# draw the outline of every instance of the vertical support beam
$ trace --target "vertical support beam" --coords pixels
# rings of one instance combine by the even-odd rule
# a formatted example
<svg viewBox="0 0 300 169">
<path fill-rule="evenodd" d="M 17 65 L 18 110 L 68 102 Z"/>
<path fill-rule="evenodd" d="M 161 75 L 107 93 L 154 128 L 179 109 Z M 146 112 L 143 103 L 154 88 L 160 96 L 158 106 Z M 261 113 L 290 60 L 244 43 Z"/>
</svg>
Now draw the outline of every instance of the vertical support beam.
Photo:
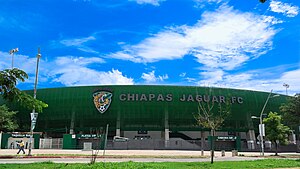
<svg viewBox="0 0 300 169">
<path fill-rule="evenodd" d="M 255 133 L 253 129 L 248 131 L 249 139 L 249 140 L 253 140 L 255 143 L 256 140 Z"/>
<path fill-rule="evenodd" d="M 81 130 L 83 130 L 83 126 L 84 127 L 82 118 L 80 118 L 79 123 L 79 125 L 80 129 L 79 134 L 86 134 Z"/>
<path fill-rule="evenodd" d="M 117 115 L 116 128 L 116 136 L 120 136 L 121 135 L 120 132 L 121 134 L 120 125 L 120 112 L 118 111 Z"/>
<path fill-rule="evenodd" d="M 0 148 L 1 150 L 2 137 L 2 131 L 0 131 Z"/>
<path fill-rule="evenodd" d="M 165 148 L 169 147 L 169 117 L 168 110 L 165 110 L 165 116 L 164 120 L 165 130 Z"/>
<path fill-rule="evenodd" d="M 48 132 L 44 132 L 44 136 L 43 134 L 44 138 L 48 138 Z M 48 126 L 48 120 L 46 120 L 45 123 L 45 127 L 47 130 Z"/>
<path fill-rule="evenodd" d="M 70 130 L 69 134 L 74 134 L 74 130 L 75 118 L 75 111 L 73 111 L 72 114 L 71 119 Z"/>
<path fill-rule="evenodd" d="M 106 127 L 105 140 L 104 145 L 103 156 L 105 156 L 105 152 L 107 144 L 108 131 L 109 125 L 108 123 Z"/>
<path fill-rule="evenodd" d="M 255 149 L 256 141 L 255 133 L 253 129 L 252 129 L 248 131 L 249 141 L 248 139 L 249 143 L 247 144 L 252 144 L 253 142 L 253 146 L 251 145 L 247 145 L 249 146 L 251 146 L 247 148 L 254 149 Z"/>
</svg>

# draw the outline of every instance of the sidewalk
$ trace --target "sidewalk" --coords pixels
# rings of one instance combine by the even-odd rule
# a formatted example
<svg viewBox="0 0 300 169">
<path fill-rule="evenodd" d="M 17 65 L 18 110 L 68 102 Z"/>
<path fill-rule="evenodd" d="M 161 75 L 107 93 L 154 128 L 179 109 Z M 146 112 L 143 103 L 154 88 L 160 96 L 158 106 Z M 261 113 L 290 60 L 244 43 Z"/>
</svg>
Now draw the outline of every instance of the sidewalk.
<svg viewBox="0 0 300 169">
<path fill-rule="evenodd" d="M 139 157 L 139 156 L 144 158 L 149 157 L 166 158 L 164 157 L 173 158 L 171 157 L 178 158 L 197 158 L 201 157 L 201 151 L 169 150 L 105 150 L 105 155 L 108 156 L 112 156 L 121 157 L 119 156 L 128 157 Z M 32 149 L 32 155 L 40 155 L 38 156 L 45 155 L 45 156 L 49 155 L 76 156 L 81 156 L 79 155 L 85 156 L 92 155 L 92 151 L 74 150 L 56 149 Z M 18 150 L 19 149 L 0 149 L 0 156 L 15 156 Z M 259 157 L 261 153 L 257 152 L 239 152 L 238 154 L 241 156 L 246 156 Z M 232 152 L 227 151 L 229 152 L 225 152 L 225 157 L 232 157 Z M 215 151 L 215 157 L 220 157 L 222 156 L 220 151 Z M 204 151 L 204 156 L 208 157 L 209 155 L 210 157 L 210 152 L 208 151 Z M 280 153 L 280 155 L 287 154 L 296 155 L 300 155 L 299 153 Z M 102 156 L 103 154 L 103 150 L 99 150 L 98 155 Z M 265 153 L 265 157 L 266 156 L 274 155 L 274 153 Z M 27 155 L 29 149 L 25 149 Z M 95 153 L 96 150 L 93 151 Z"/>
</svg>

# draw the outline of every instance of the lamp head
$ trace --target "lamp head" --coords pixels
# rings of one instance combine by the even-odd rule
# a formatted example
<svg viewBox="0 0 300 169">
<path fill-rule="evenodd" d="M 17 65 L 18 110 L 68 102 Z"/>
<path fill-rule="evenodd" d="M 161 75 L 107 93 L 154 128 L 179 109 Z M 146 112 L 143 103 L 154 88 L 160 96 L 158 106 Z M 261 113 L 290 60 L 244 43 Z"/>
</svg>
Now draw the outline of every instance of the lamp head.
<svg viewBox="0 0 300 169">
<path fill-rule="evenodd" d="M 17 48 L 13 49 L 12 48 L 9 52 L 9 54 L 12 54 L 19 51 L 19 49 Z"/>
<path fill-rule="evenodd" d="M 289 84 L 284 83 L 283 86 L 287 88 L 289 88 Z"/>
<path fill-rule="evenodd" d="M 258 119 L 260 117 L 255 116 L 251 116 L 251 119 Z"/>
</svg>

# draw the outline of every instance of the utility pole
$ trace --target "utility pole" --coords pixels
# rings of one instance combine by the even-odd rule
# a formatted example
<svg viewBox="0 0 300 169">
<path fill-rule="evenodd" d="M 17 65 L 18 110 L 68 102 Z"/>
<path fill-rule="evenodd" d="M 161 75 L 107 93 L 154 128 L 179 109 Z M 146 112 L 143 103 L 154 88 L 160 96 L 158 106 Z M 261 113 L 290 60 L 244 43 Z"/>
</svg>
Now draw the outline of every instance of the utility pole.
<svg viewBox="0 0 300 169">
<path fill-rule="evenodd" d="M 287 89 L 289 88 L 289 84 L 284 83 L 283 85 L 286 89 L 286 95 L 288 95 Z"/>
<path fill-rule="evenodd" d="M 10 55 L 11 53 L 12 57 L 12 70 L 14 66 L 13 67 L 14 61 L 14 53 L 18 52 L 20 50 L 17 48 L 13 48 L 15 49 L 11 49 L 9 52 Z"/>
<path fill-rule="evenodd" d="M 35 108 L 34 110 L 33 108 L 32 113 L 30 113 L 31 117 L 31 123 L 30 134 L 29 147 L 28 156 L 31 156 L 32 145 L 33 131 L 35 127 L 36 122 L 38 115 L 39 114 L 35 112 Z M 40 48 L 38 48 L 37 60 L 36 71 L 35 77 L 34 90 L 34 99 L 36 99 L 36 95 L 38 78 L 38 73 L 39 61 L 41 57 L 40 50 Z"/>
</svg>

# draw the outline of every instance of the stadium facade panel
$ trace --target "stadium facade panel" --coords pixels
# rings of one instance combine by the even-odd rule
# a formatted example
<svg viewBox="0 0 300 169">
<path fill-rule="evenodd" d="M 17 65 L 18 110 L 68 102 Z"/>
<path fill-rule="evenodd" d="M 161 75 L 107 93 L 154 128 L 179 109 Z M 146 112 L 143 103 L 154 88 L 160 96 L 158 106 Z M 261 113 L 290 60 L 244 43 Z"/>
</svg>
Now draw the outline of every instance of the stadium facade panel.
<svg viewBox="0 0 300 169">
<path fill-rule="evenodd" d="M 37 98 L 47 103 L 49 107 L 44 109 L 42 113 L 39 114 L 35 131 L 44 133 L 49 137 L 61 137 L 64 133 L 75 134 L 94 134 L 103 132 L 107 124 L 109 124 L 109 137 L 120 136 L 132 139 L 148 138 L 168 140 L 174 137 L 179 137 L 182 139 L 198 139 L 202 137 L 206 137 L 209 133 L 209 129 L 203 128 L 197 125 L 195 118 L 195 114 L 199 111 L 199 104 L 206 106 L 214 106 L 213 111 L 217 112 L 219 107 L 225 108 L 229 108 L 230 114 L 226 119 L 222 127 L 218 131 L 220 136 L 228 136 L 233 135 L 238 136 L 243 140 L 255 140 L 255 131 L 257 131 L 259 120 L 251 119 L 251 116 L 259 116 L 268 96 L 271 93 L 245 90 L 222 88 L 187 86 L 134 85 L 107 85 L 105 86 L 89 86 L 73 87 L 38 89 L 37 94 Z M 270 99 L 264 111 L 266 113 L 273 111 L 278 111 L 281 104 L 286 102 L 286 96 L 282 96 Z M 10 106 L 19 112 L 18 117 L 21 127 L 30 124 L 29 111 L 15 104 Z M 25 91 L 31 95 L 34 91 Z"/>
</svg>

